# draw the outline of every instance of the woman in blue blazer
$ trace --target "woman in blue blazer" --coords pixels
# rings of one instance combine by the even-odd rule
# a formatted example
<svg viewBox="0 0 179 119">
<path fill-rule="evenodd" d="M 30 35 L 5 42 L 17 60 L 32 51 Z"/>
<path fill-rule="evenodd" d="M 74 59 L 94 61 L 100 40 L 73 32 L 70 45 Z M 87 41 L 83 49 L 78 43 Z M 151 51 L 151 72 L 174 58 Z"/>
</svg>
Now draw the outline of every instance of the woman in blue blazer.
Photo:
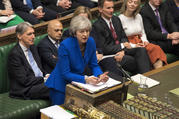
<svg viewBox="0 0 179 119">
<path fill-rule="evenodd" d="M 77 82 L 94 84 L 94 85 L 100 82 L 106 82 L 108 79 L 107 73 L 103 73 L 98 65 L 96 55 L 96 47 L 95 42 L 92 37 L 88 37 L 91 29 L 91 23 L 86 17 L 82 16 L 77 16 L 72 19 L 72 20 L 70 24 L 70 33 L 71 31 L 73 37 L 70 37 L 61 42 L 60 46 L 58 50 L 58 61 L 55 68 L 52 72 L 50 76 L 47 80 L 45 84 L 46 84 L 46 86 L 50 88 L 50 96 L 53 105 L 59 105 L 64 103 L 65 96 L 65 92 L 66 84 L 70 83 L 73 81 L 77 81 Z M 92 69 L 93 75 L 92 77 L 84 76 L 84 70 L 87 65 Z"/>
</svg>

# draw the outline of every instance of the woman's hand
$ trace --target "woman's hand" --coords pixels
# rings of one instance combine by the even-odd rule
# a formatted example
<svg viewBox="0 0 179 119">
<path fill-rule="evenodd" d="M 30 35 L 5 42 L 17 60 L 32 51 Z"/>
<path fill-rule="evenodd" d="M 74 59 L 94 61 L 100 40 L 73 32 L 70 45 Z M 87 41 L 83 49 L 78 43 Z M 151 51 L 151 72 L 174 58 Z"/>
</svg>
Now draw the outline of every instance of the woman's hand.
<svg viewBox="0 0 179 119">
<path fill-rule="evenodd" d="M 92 76 L 88 76 L 90 77 L 85 77 L 86 83 L 89 84 L 95 85 L 99 83 L 100 81 L 99 82 L 98 77 Z"/>
<path fill-rule="evenodd" d="M 104 73 L 100 75 L 98 81 L 103 82 L 107 82 L 109 78 L 107 74 L 110 72 L 104 72 Z"/>
<path fill-rule="evenodd" d="M 145 47 L 146 46 L 150 43 L 146 41 L 145 41 L 143 42 Z"/>
<path fill-rule="evenodd" d="M 0 17 L 2 15 L 9 16 L 15 13 L 11 10 L 1 10 L 0 13 Z"/>
<path fill-rule="evenodd" d="M 145 47 L 144 43 L 138 43 L 137 42 L 136 47 Z"/>
<path fill-rule="evenodd" d="M 96 50 L 96 54 L 98 62 L 101 60 L 102 60 L 103 54 L 99 54 Z"/>
<path fill-rule="evenodd" d="M 131 49 L 132 48 L 129 42 L 125 42 L 124 44 L 123 42 L 124 47 L 128 48 L 126 49 Z"/>
</svg>

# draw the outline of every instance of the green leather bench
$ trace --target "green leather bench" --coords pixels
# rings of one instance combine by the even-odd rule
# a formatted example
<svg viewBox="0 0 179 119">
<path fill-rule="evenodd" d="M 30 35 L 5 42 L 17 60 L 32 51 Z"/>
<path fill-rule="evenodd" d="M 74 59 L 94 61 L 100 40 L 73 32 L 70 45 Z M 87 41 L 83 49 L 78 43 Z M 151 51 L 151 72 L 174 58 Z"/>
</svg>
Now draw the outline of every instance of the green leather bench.
<svg viewBox="0 0 179 119">
<path fill-rule="evenodd" d="M 0 119 L 36 119 L 40 117 L 40 109 L 45 107 L 50 106 L 50 101 L 46 100 L 27 100 L 10 98 L 9 95 L 8 91 L 9 89 L 9 83 L 7 71 L 7 60 L 8 54 L 12 47 L 14 47 L 16 43 L 12 43 L 4 46 L 0 46 Z M 37 44 L 40 40 L 46 36 L 46 34 L 44 34 L 44 35 L 36 37 L 35 40 L 35 44 Z"/>
</svg>

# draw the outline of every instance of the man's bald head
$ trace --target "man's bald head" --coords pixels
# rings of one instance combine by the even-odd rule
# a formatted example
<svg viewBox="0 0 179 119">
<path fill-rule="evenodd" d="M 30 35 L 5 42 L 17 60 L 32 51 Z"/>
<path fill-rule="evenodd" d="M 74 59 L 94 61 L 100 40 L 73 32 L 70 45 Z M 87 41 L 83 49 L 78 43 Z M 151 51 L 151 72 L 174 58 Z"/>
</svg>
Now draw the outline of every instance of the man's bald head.
<svg viewBox="0 0 179 119">
<path fill-rule="evenodd" d="M 62 36 L 63 25 L 62 24 L 59 20 L 53 20 L 48 23 L 48 27 L 47 32 L 50 37 L 54 40 L 57 41 L 55 40 L 60 40 Z"/>
</svg>

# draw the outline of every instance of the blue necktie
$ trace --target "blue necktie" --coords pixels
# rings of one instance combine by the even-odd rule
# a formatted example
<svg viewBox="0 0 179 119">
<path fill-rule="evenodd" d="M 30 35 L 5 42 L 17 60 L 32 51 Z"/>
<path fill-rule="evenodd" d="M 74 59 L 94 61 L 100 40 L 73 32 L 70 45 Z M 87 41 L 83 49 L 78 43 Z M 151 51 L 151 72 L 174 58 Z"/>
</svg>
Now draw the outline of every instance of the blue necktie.
<svg viewBox="0 0 179 119">
<path fill-rule="evenodd" d="M 33 6 L 31 0 L 26 0 L 27 4 L 27 6 L 31 8 L 32 10 L 33 8 Z"/>
<path fill-rule="evenodd" d="M 43 75 L 38 66 L 37 65 L 36 61 L 35 61 L 33 56 L 30 50 L 28 48 L 28 55 L 30 64 L 34 72 L 36 77 L 43 77 Z"/>
</svg>

